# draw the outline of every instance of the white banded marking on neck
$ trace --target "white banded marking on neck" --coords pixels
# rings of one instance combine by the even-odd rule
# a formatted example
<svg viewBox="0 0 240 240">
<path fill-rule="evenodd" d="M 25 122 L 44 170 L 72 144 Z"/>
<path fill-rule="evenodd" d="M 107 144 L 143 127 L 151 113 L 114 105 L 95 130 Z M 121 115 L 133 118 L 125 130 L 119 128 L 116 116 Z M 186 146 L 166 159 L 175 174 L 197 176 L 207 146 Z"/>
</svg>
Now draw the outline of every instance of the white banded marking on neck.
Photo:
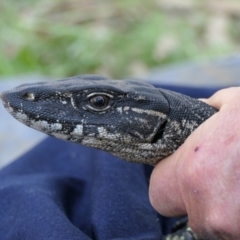
<svg viewBox="0 0 240 240">
<path fill-rule="evenodd" d="M 159 112 L 151 110 L 143 109 L 135 108 L 131 108 L 132 111 L 142 114 L 145 113 L 145 114 L 154 116 L 161 117 L 163 118 L 167 116 L 167 115 L 161 112 Z"/>
</svg>

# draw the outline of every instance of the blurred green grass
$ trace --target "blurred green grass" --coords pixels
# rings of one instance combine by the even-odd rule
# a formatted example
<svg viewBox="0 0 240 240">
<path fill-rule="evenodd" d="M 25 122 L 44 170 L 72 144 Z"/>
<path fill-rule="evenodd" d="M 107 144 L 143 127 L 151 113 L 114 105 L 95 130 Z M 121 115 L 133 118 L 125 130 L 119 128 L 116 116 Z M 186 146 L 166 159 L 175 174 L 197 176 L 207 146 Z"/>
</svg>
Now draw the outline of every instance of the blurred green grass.
<svg viewBox="0 0 240 240">
<path fill-rule="evenodd" d="M 23 0 L 17 1 L 9 0 L 0 2 L 0 75 L 5 76 L 23 74 L 32 72 L 60 78 L 85 73 L 101 74 L 116 78 L 128 76 L 142 76 L 150 69 L 168 64 L 196 60 L 204 60 L 238 51 L 240 44 L 240 19 L 230 14 L 215 15 L 211 9 L 203 6 L 203 2 L 198 0 L 186 1 L 187 5 L 166 5 L 164 1 L 111 0 L 94 1 L 88 0 L 71 0 L 37 1 Z M 217 20 L 221 21 L 220 26 L 226 32 L 220 33 L 219 42 L 216 36 L 219 32 Z M 216 28 L 218 32 L 214 32 L 214 15 L 216 19 Z M 234 0 L 230 3 L 240 3 Z"/>
</svg>

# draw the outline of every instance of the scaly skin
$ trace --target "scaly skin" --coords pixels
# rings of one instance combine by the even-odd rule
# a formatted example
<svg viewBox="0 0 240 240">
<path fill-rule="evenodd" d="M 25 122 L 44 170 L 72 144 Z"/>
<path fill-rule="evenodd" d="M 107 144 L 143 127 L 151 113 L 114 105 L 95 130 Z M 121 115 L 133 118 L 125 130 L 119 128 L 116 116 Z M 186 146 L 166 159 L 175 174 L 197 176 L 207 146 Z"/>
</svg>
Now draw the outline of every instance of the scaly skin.
<svg viewBox="0 0 240 240">
<path fill-rule="evenodd" d="M 109 80 L 102 77 L 83 75 L 60 81 L 30 84 L 21 85 L 10 91 L 2 93 L 1 98 L 6 109 L 17 119 L 28 126 L 55 137 L 66 140 L 101 149 L 128 161 L 143 163 L 154 165 L 159 161 L 173 153 L 199 125 L 216 112 L 214 108 L 200 101 L 181 94 L 162 89 L 158 89 L 149 84 L 140 81 L 130 80 Z M 104 104 L 102 107 L 98 104 Z"/>
</svg>

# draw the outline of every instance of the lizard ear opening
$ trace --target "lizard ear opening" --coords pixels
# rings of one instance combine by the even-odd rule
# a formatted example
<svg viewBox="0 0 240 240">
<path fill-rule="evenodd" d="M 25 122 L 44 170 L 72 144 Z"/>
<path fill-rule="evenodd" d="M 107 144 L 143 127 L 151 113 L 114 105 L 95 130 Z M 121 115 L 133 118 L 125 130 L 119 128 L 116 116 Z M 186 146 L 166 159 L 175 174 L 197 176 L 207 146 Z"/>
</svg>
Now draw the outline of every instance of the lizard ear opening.
<svg viewBox="0 0 240 240">
<path fill-rule="evenodd" d="M 157 131 L 151 142 L 152 144 L 155 143 L 160 139 L 161 139 L 164 132 L 167 121 L 166 119 L 161 125 L 159 129 Z"/>
</svg>

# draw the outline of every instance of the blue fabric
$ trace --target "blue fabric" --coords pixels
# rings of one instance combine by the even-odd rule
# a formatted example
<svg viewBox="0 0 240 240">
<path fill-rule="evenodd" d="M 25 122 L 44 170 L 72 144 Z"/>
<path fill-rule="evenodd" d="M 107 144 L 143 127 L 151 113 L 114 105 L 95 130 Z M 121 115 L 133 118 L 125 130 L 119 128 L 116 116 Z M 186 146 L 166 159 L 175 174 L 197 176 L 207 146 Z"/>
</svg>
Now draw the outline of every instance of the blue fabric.
<svg viewBox="0 0 240 240">
<path fill-rule="evenodd" d="M 0 171 L 0 240 L 7 240 L 23 239 L 28 240 L 76 240 L 99 239 L 103 240 L 138 239 L 161 239 L 163 234 L 169 233 L 176 219 L 159 216 L 151 206 L 148 197 L 148 187 L 149 179 L 152 168 L 148 166 L 126 162 L 116 158 L 105 152 L 48 137 L 41 143 L 11 164 Z M 166 88 L 184 93 L 193 97 L 207 97 L 215 92 L 217 88 L 208 89 L 164 86 Z"/>
</svg>

